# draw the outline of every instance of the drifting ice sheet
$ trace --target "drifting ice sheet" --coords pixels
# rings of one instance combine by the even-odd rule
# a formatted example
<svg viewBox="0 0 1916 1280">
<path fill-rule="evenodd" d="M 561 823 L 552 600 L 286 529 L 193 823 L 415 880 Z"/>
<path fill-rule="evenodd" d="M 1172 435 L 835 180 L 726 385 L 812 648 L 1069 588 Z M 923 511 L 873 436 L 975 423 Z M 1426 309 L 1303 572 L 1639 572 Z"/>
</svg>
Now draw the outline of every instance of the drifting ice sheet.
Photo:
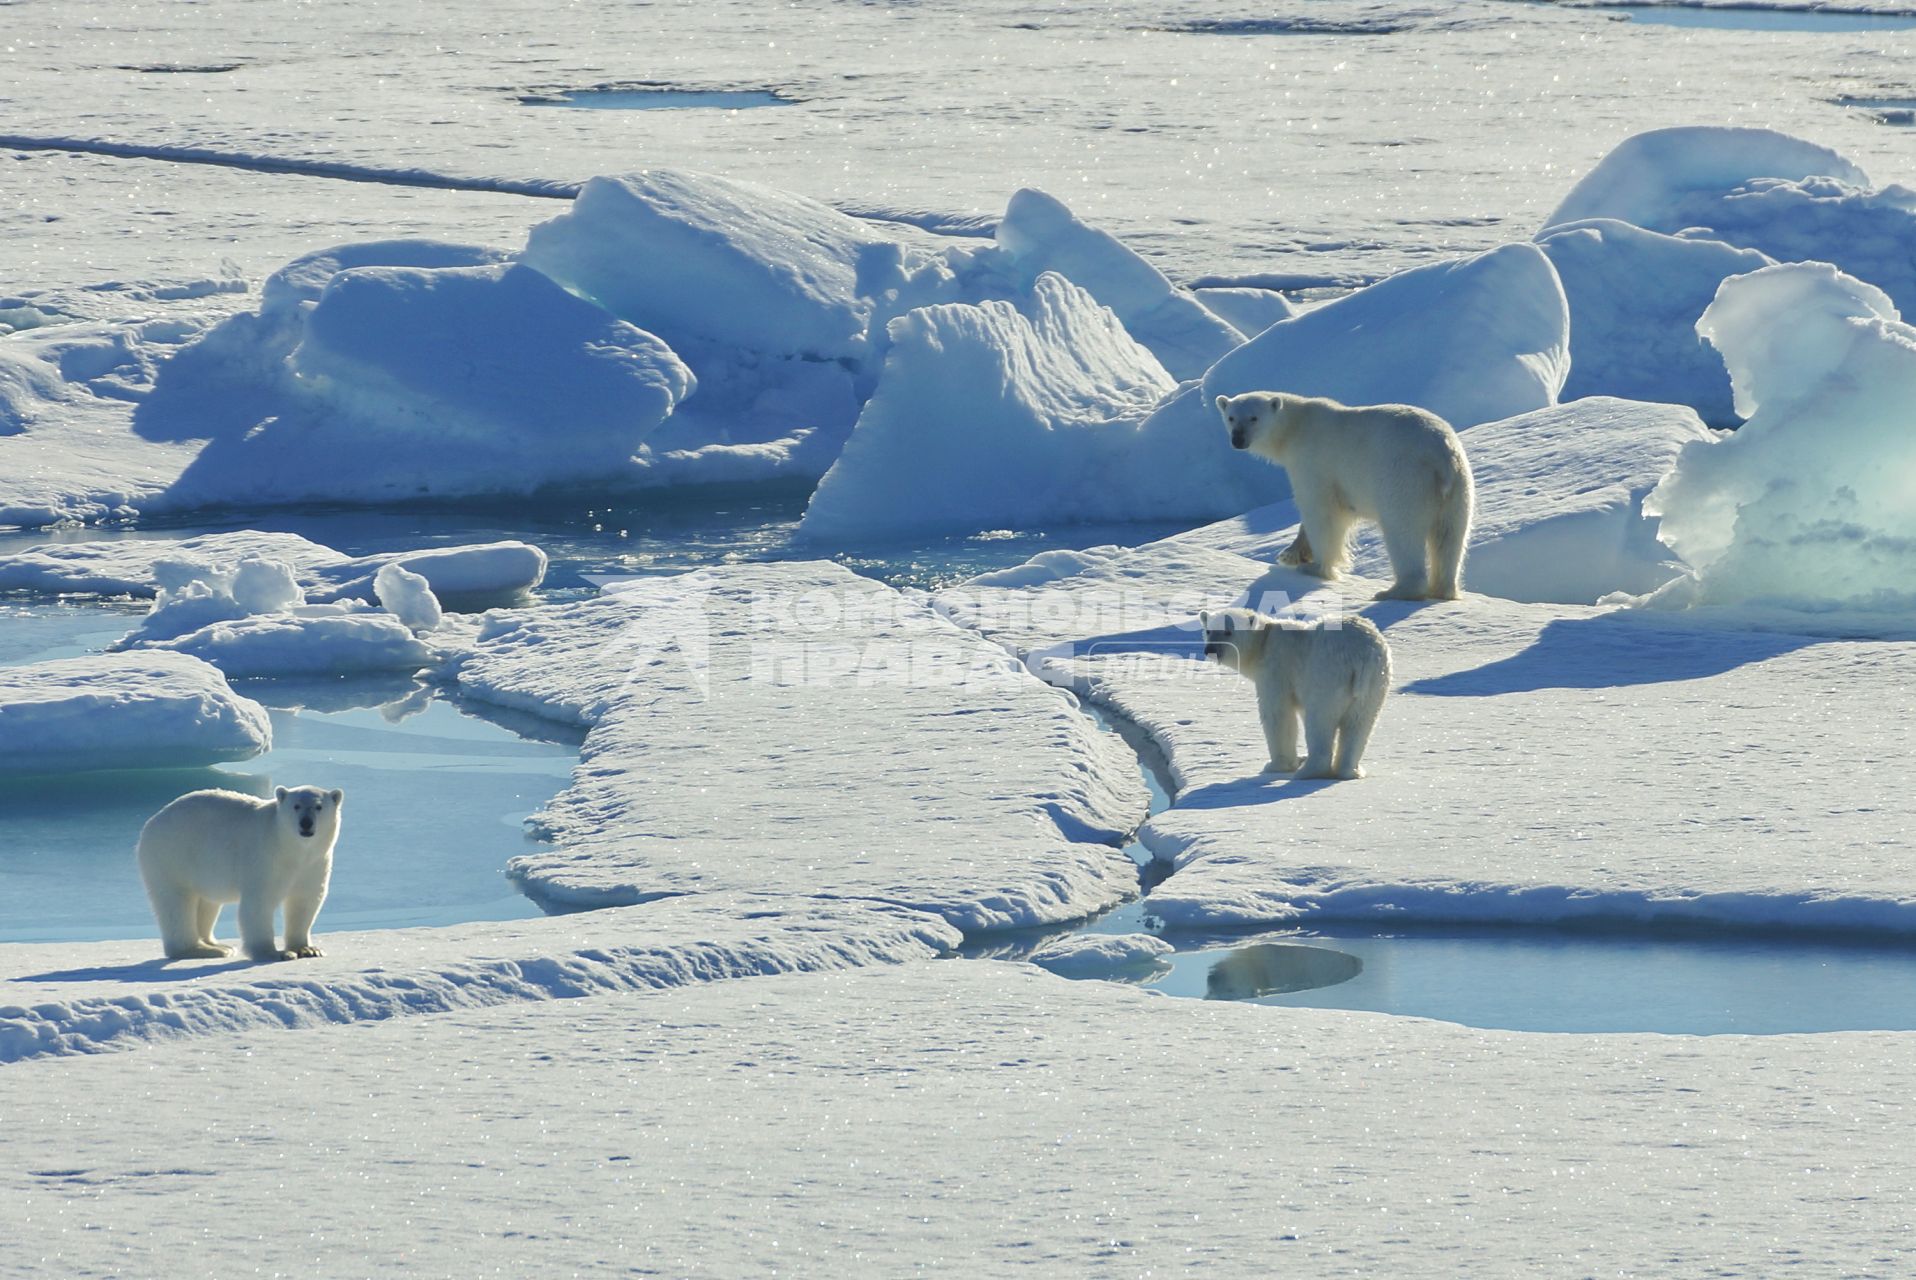
<svg viewBox="0 0 1916 1280">
<path fill-rule="evenodd" d="M 1136 868 L 1113 846 L 1146 805 L 1131 756 L 1060 693 L 1027 675 L 997 647 L 940 619 L 923 604 L 830 564 L 753 565 L 633 583 L 583 603 L 493 614 L 455 678 L 467 694 L 592 725 L 574 781 L 538 818 L 558 847 L 514 860 L 514 874 L 542 899 L 594 906 L 733 889 L 888 901 L 932 913 L 969 932 L 1075 920 L 1136 894 Z"/>
<path fill-rule="evenodd" d="M 150 768 L 190 768 L 255 757 L 271 746 L 271 724 L 264 706 L 235 694 L 217 669 L 193 657 L 165 652 L 82 657 L 0 668 L 0 772 L 41 773 Z"/>
</svg>

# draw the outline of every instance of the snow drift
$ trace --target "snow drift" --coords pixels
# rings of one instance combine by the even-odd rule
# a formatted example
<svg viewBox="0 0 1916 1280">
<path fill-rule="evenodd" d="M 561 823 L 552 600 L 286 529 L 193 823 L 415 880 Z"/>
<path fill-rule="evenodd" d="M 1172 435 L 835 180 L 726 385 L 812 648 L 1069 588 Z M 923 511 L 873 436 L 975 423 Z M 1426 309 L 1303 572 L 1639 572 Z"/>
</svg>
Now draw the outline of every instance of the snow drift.
<svg viewBox="0 0 1916 1280">
<path fill-rule="evenodd" d="M 1777 265 L 1726 281 L 1697 326 L 1726 360 L 1744 426 L 1722 442 L 1687 446 L 1674 472 L 1651 494 L 1648 508 L 1662 517 L 1662 536 L 1695 571 L 1694 579 L 1672 584 L 1654 598 L 1658 604 L 1780 602 L 1823 611 L 1836 606 L 1875 610 L 1916 608 L 1916 329 L 1902 321 L 1885 292 L 1818 262 Z"/>
</svg>

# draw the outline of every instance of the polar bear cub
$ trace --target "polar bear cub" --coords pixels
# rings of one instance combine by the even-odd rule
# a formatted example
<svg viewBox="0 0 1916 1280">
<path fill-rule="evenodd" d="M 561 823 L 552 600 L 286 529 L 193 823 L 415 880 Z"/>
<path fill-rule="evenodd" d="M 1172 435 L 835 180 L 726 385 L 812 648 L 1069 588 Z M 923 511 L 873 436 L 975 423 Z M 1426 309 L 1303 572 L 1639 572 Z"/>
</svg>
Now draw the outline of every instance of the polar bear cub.
<svg viewBox="0 0 1916 1280">
<path fill-rule="evenodd" d="M 1332 579 L 1348 565 L 1346 541 L 1355 521 L 1368 518 L 1379 525 L 1396 581 L 1379 599 L 1456 599 L 1460 593 L 1464 555 L 1473 513 L 1474 489 L 1470 468 L 1455 431 L 1443 419 L 1423 409 L 1406 405 L 1347 406 L 1333 400 L 1270 392 L 1251 392 L 1215 400 L 1236 448 L 1249 450 L 1287 469 L 1300 518 L 1300 536 L 1278 561 Z"/>
<path fill-rule="evenodd" d="M 1365 618 L 1355 617 L 1336 623 L 1279 621 L 1244 608 L 1199 615 L 1205 634 L 1205 655 L 1251 679 L 1256 689 L 1259 716 L 1270 753 L 1265 772 L 1297 772 L 1297 777 L 1353 779 L 1364 776 L 1360 763 L 1389 687 L 1391 672 L 1389 649 L 1380 631 Z M 1301 762 L 1298 753 L 1298 728 L 1301 714 L 1305 751 Z"/>
<path fill-rule="evenodd" d="M 322 955 L 311 939 L 311 929 L 327 893 L 343 791 L 304 786 L 278 789 L 270 801 L 220 789 L 198 790 L 175 799 L 146 822 L 138 840 L 137 859 L 168 958 L 227 958 L 234 950 L 214 940 L 212 931 L 222 904 L 237 901 L 241 941 L 247 955 L 256 960 L 289 959 Z M 275 944 L 274 917 L 284 905 L 285 947 Z"/>
</svg>

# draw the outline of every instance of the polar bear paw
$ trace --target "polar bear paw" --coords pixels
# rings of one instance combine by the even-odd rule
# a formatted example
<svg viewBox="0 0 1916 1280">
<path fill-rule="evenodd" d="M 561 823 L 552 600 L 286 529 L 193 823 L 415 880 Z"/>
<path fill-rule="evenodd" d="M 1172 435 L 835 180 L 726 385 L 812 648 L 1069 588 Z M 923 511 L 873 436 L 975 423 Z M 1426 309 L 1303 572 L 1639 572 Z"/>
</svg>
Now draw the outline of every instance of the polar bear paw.
<svg viewBox="0 0 1916 1280">
<path fill-rule="evenodd" d="M 1301 765 L 1298 757 L 1292 757 L 1288 759 L 1274 758 L 1268 761 L 1263 768 L 1263 772 L 1271 774 L 1288 773 L 1295 771 Z"/>
<path fill-rule="evenodd" d="M 296 958 L 316 958 L 321 957 L 325 954 L 322 949 L 311 943 L 292 949 L 292 955 Z"/>
<path fill-rule="evenodd" d="M 221 959 L 230 958 L 234 953 L 232 948 L 218 943 L 197 943 L 184 947 L 166 949 L 166 956 L 170 959 Z"/>
<path fill-rule="evenodd" d="M 248 948 L 247 954 L 249 958 L 257 962 L 270 962 L 290 960 L 297 958 L 297 954 L 293 951 L 275 947 Z"/>
</svg>

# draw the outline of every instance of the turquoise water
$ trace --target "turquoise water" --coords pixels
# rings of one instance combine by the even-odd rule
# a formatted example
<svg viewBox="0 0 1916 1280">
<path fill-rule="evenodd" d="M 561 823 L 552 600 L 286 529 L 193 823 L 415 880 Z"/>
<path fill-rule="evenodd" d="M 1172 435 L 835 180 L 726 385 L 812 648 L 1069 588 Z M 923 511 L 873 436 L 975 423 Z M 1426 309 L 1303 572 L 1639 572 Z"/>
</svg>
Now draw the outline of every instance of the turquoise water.
<svg viewBox="0 0 1916 1280">
<path fill-rule="evenodd" d="M 154 926 L 132 855 L 141 825 L 160 807 L 188 791 L 214 787 L 268 796 L 275 785 L 318 785 L 345 791 L 331 893 L 320 917 L 319 933 L 527 917 L 542 914 L 502 873 L 507 858 L 537 847 L 522 821 L 564 786 L 578 755 L 574 743 L 532 739 L 454 707 L 421 687 L 332 683 L 309 686 L 239 686 L 241 692 L 274 706 L 271 752 L 246 762 L 198 770 L 124 772 L 0 779 L 0 942 L 151 938 Z M 223 915 L 220 936 L 228 941 L 235 928 L 230 906 Z M 380 699 L 375 705 L 341 708 L 339 702 Z"/>
</svg>

